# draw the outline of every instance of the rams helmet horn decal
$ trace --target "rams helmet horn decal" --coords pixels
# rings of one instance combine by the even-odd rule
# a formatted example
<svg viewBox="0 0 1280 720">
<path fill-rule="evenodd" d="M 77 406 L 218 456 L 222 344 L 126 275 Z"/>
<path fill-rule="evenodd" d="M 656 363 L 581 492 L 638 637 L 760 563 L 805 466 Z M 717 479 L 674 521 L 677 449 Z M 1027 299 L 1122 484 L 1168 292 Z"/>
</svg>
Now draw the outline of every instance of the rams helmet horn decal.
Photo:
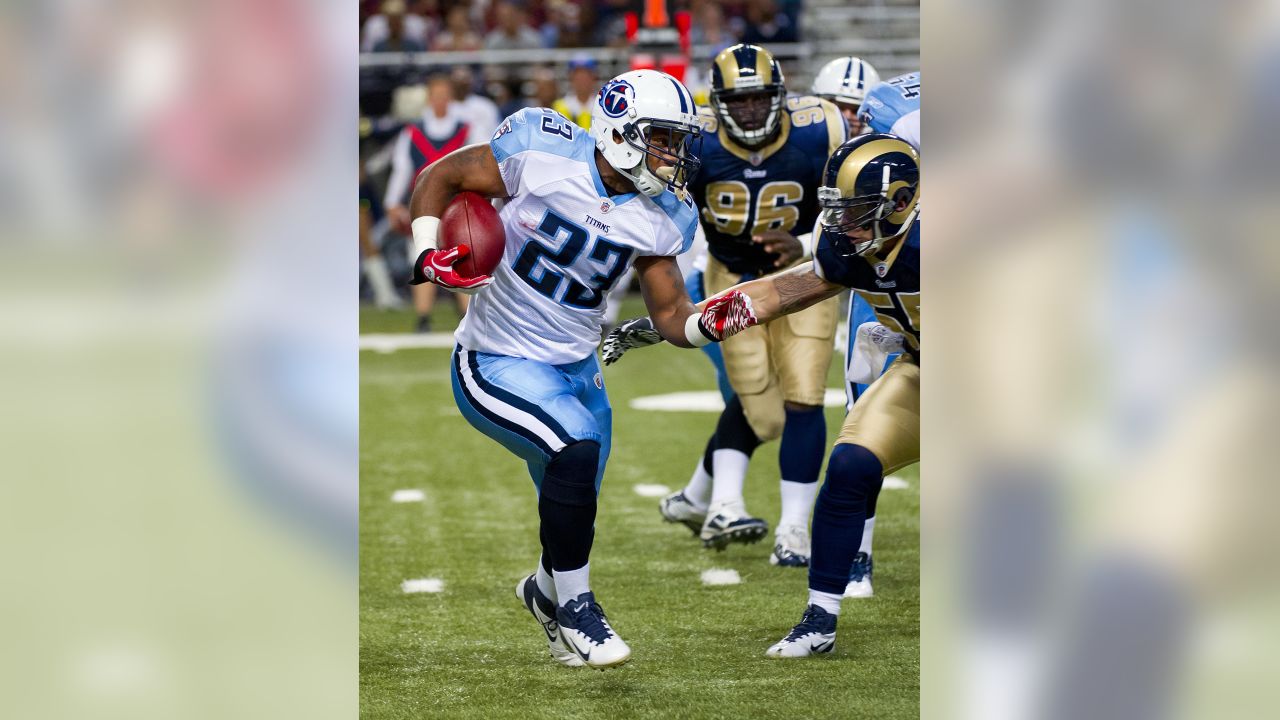
<svg viewBox="0 0 1280 720">
<path fill-rule="evenodd" d="M 858 136 L 845 142 L 829 158 L 824 171 L 823 186 L 818 189 L 822 229 L 833 234 L 837 249 L 847 255 L 864 255 L 877 252 L 887 242 L 907 235 L 918 216 L 920 193 L 920 157 L 911 145 L 897 136 L 881 133 L 872 133 Z M 847 234 L 859 229 L 870 230 L 869 237 L 854 239 Z"/>
</svg>

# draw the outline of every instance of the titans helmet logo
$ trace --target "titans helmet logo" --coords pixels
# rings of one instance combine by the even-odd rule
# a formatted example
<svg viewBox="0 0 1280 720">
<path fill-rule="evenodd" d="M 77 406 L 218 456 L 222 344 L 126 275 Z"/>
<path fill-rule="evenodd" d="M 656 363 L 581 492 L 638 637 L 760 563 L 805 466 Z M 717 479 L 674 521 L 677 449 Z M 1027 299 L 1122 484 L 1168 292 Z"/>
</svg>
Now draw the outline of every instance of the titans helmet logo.
<svg viewBox="0 0 1280 720">
<path fill-rule="evenodd" d="M 608 83 L 600 90 L 598 101 L 603 111 L 608 117 L 617 118 L 624 116 L 630 108 L 630 102 L 634 95 L 634 88 L 626 81 L 615 80 Z"/>
</svg>

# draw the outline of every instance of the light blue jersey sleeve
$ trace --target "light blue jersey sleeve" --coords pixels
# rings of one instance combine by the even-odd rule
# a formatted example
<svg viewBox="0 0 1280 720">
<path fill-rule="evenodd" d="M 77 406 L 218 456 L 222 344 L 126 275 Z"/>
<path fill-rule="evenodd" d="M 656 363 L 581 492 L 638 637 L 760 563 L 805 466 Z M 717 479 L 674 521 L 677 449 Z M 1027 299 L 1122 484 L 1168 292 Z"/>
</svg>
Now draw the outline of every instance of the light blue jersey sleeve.
<svg viewBox="0 0 1280 720">
<path fill-rule="evenodd" d="M 868 92 L 858 115 L 875 132 L 892 133 L 904 118 L 908 118 L 908 124 L 914 119 L 917 126 L 921 100 L 920 72 L 916 72 L 894 78 L 876 85 Z M 918 146 L 918 129 L 915 142 Z"/>
<path fill-rule="evenodd" d="M 577 160 L 581 160 L 585 148 L 593 148 L 583 130 L 555 111 L 547 108 L 526 108 L 511 115 L 500 124 L 489 144 L 497 162 L 509 195 L 517 195 L 520 190 L 519 184 L 524 160 L 528 152 L 540 152 Z"/>
<path fill-rule="evenodd" d="M 693 243 L 698 223 L 698 217 L 690 196 L 685 192 L 683 200 L 671 191 L 665 191 L 653 200 L 662 209 L 673 226 L 675 234 L 668 241 L 658 237 L 655 255 L 677 256 L 689 250 Z"/>
</svg>

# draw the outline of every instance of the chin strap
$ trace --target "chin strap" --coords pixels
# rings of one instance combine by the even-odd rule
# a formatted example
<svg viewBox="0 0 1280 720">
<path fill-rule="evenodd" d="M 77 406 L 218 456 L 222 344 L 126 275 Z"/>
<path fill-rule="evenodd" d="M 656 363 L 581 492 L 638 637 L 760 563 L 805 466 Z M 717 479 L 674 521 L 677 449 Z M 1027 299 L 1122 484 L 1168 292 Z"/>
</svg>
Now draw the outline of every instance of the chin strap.
<svg viewBox="0 0 1280 720">
<path fill-rule="evenodd" d="M 666 188 L 668 183 L 661 177 L 648 170 L 643 156 L 641 162 L 637 167 L 637 172 L 631 178 L 637 189 L 646 196 L 655 197 L 661 194 Z M 670 170 L 674 175 L 674 168 L 660 168 L 659 173 L 663 170 Z"/>
</svg>

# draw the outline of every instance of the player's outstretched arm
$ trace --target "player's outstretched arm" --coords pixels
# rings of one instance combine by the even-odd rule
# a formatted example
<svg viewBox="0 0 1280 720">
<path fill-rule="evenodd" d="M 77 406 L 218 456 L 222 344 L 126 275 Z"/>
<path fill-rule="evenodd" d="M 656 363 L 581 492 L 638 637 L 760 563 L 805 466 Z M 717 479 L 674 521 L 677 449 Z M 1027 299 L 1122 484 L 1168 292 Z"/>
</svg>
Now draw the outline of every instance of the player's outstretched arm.
<svg viewBox="0 0 1280 720">
<path fill-rule="evenodd" d="M 815 274 L 812 264 L 804 264 L 783 272 L 737 285 L 709 298 L 699 305 L 701 313 L 698 325 L 714 340 L 721 341 L 752 326 L 769 322 L 781 316 L 802 310 L 838 294 L 844 290 L 843 286 L 831 283 Z"/>
<path fill-rule="evenodd" d="M 708 299 L 702 306 L 707 306 L 719 298 L 738 292 L 750 297 L 757 323 L 766 323 L 784 315 L 800 311 L 838 294 L 844 290 L 844 286 L 832 283 L 818 276 L 810 262 L 773 275 L 739 284 Z"/>
<path fill-rule="evenodd" d="M 845 288 L 816 276 L 811 265 L 803 265 L 781 273 L 735 286 L 695 306 L 691 305 L 673 258 L 643 258 L 636 263 L 650 317 L 633 319 L 625 322 L 609 334 L 603 345 L 603 357 L 606 364 L 614 363 L 630 350 L 658 343 L 665 339 L 683 347 L 696 347 L 723 340 L 750 327 L 805 308 L 838 294 Z M 683 303 L 694 311 L 687 313 L 672 310 Z M 671 273 L 680 289 L 671 288 Z M 663 308 L 669 308 L 660 321 L 659 314 Z"/>
<path fill-rule="evenodd" d="M 466 294 L 477 292 L 492 282 L 490 276 L 462 277 L 452 267 L 465 257 L 468 247 L 456 247 L 442 251 L 437 249 L 437 236 L 440 216 L 453 198 L 460 192 L 469 191 L 488 197 L 504 197 L 508 194 L 496 160 L 488 145 L 473 145 L 450 153 L 424 170 L 417 180 L 410 202 L 411 223 L 415 260 L 412 284 L 430 282 Z"/>
</svg>

